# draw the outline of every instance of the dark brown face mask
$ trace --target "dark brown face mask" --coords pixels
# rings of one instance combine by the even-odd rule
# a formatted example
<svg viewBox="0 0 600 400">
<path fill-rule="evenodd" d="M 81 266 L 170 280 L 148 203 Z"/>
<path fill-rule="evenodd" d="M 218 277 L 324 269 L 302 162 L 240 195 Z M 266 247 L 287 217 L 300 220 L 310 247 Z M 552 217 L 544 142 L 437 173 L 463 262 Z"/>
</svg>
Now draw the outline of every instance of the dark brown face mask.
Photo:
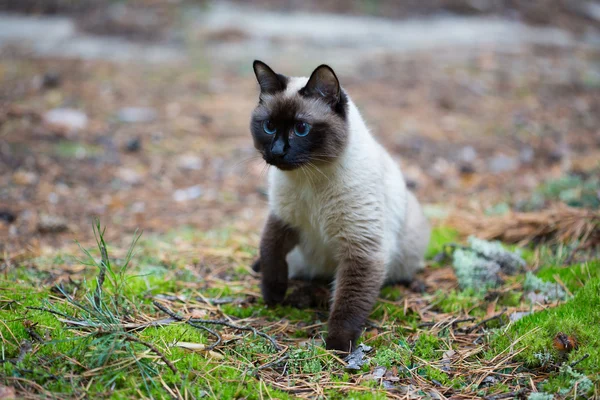
<svg viewBox="0 0 600 400">
<path fill-rule="evenodd" d="M 261 61 L 255 61 L 253 65 L 255 74 L 261 89 L 258 105 L 252 114 L 250 128 L 254 141 L 255 148 L 260 152 L 267 163 L 283 170 L 293 170 L 304 165 L 329 163 L 341 154 L 347 143 L 346 117 L 348 100 L 333 70 L 328 65 L 322 65 L 315 69 L 305 86 L 292 94 L 285 90 L 293 79 L 277 73 Z"/>
</svg>

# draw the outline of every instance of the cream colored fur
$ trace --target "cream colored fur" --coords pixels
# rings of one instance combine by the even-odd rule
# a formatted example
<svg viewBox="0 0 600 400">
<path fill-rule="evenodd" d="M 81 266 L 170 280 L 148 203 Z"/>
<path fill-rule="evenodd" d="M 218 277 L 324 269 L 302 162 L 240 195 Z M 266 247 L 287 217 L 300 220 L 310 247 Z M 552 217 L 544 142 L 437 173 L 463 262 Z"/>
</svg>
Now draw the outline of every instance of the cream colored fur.
<svg viewBox="0 0 600 400">
<path fill-rule="evenodd" d="M 269 205 L 273 213 L 300 232 L 300 243 L 287 256 L 290 278 L 334 278 L 341 251 L 348 251 L 346 244 L 350 243 L 360 251 L 370 251 L 371 247 L 360 244 L 381 236 L 377 257 L 384 261 L 386 281 L 410 281 L 416 272 L 424 266 L 423 259 L 430 235 L 430 227 L 415 196 L 407 188 L 400 169 L 383 147 L 373 138 L 353 102 L 348 98 L 348 145 L 342 154 L 333 163 L 288 171 L 270 168 L 269 175 Z M 285 95 L 292 96 L 307 83 L 308 78 L 290 78 Z"/>
</svg>

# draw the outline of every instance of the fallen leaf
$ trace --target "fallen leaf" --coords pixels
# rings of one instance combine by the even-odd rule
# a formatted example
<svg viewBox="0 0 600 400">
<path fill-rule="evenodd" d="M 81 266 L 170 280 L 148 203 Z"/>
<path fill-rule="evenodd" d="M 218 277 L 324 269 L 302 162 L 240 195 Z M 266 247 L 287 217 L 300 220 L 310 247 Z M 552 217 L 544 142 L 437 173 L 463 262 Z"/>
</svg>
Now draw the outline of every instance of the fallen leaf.
<svg viewBox="0 0 600 400">
<path fill-rule="evenodd" d="M 368 360 L 365 355 L 372 350 L 372 347 L 361 343 L 351 354 L 347 356 L 344 360 L 347 364 L 345 369 L 356 370 L 360 370 L 361 368 Z"/>
<path fill-rule="evenodd" d="M 559 351 L 567 353 L 578 347 L 578 343 L 577 340 L 574 336 L 570 336 L 560 331 L 553 339 L 553 344 L 555 348 Z"/>
</svg>

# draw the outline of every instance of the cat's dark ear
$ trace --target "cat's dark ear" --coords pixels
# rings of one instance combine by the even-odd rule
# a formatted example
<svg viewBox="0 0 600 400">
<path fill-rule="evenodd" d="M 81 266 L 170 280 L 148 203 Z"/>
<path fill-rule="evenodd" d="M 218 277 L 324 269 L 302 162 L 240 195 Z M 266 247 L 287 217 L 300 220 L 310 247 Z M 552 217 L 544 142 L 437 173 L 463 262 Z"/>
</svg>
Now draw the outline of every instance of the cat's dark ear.
<svg viewBox="0 0 600 400">
<path fill-rule="evenodd" d="M 303 88 L 304 94 L 323 98 L 326 101 L 331 104 L 335 104 L 339 102 L 341 97 L 341 88 L 337 77 L 332 68 L 327 65 L 321 65 L 314 70 L 305 87 Z"/>
<path fill-rule="evenodd" d="M 258 60 L 254 60 L 253 67 L 256 77 L 261 89 L 261 93 L 270 94 L 276 93 L 285 90 L 287 79 L 286 77 L 280 74 L 275 73 L 270 67 L 263 62 Z"/>
</svg>

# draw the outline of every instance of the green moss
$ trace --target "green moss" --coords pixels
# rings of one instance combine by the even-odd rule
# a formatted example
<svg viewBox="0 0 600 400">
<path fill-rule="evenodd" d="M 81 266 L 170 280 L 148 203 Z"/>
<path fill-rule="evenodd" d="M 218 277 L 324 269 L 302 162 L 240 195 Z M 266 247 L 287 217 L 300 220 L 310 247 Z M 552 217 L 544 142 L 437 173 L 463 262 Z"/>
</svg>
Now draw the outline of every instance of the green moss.
<svg viewBox="0 0 600 400">
<path fill-rule="evenodd" d="M 521 302 L 523 295 L 521 291 L 510 291 L 501 294 L 498 303 L 500 306 L 515 307 L 516 307 L 521 304 Z"/>
<path fill-rule="evenodd" d="M 545 357 L 541 355 L 547 354 L 555 361 L 560 360 L 562 357 L 553 346 L 553 338 L 560 332 L 576 337 L 580 347 L 568 354 L 567 361 L 572 362 L 581 358 L 586 352 L 591 356 L 578 364 L 576 368 L 587 374 L 597 373 L 597 365 L 600 365 L 600 279 L 594 279 L 576 293 L 573 299 L 557 307 L 548 309 L 528 315 L 510 326 L 508 330 L 497 333 L 491 342 L 491 356 L 512 346 L 513 350 L 525 349 L 517 356 L 528 368 L 536 368 L 541 366 Z"/>
<path fill-rule="evenodd" d="M 600 278 L 600 260 L 586 262 L 585 263 L 573 265 L 565 267 L 561 266 L 544 266 L 535 274 L 542 280 L 549 282 L 556 282 L 555 276 L 558 276 L 562 283 L 573 293 L 582 288 L 585 284 L 591 280 Z"/>
<path fill-rule="evenodd" d="M 485 311 L 480 308 L 484 302 L 483 298 L 483 294 L 473 289 L 468 289 L 463 291 L 455 290 L 450 290 L 449 292 L 441 291 L 436 292 L 432 303 L 441 311 L 445 313 L 459 314 L 463 313 L 478 316 Z"/>
<path fill-rule="evenodd" d="M 373 357 L 372 362 L 377 366 L 383 366 L 387 368 L 391 368 L 393 366 L 407 366 L 410 362 L 410 357 L 411 353 L 408 349 L 397 345 L 393 345 L 390 347 L 386 347 L 378 349 Z"/>
<path fill-rule="evenodd" d="M 413 351 L 415 355 L 423 359 L 428 360 L 433 360 L 439 358 L 442 354 L 442 341 L 436 336 L 429 334 L 421 334 L 415 342 Z"/>
<path fill-rule="evenodd" d="M 459 235 L 455 229 L 447 227 L 434 227 L 431 234 L 431 237 L 428 248 L 425 254 L 426 259 L 430 260 L 431 259 L 444 250 L 444 246 L 450 243 L 458 241 Z"/>
<path fill-rule="evenodd" d="M 320 346 L 312 341 L 292 349 L 289 354 L 288 365 L 291 374 L 319 374 L 325 372 L 334 368 L 337 364 L 336 360 Z"/>
<path fill-rule="evenodd" d="M 543 383 L 542 388 L 545 392 L 558 394 L 562 397 L 566 396 L 570 397 L 574 397 L 573 394 L 576 388 L 578 394 L 577 398 L 584 398 L 592 393 L 594 389 L 594 384 L 591 379 L 587 376 L 574 370 L 569 365 L 565 365 L 559 369 L 559 373 L 552 376 Z M 600 385 L 599 378 L 596 374 L 595 378 L 598 385 Z"/>
<path fill-rule="evenodd" d="M 377 303 L 374 308 L 370 316 L 370 318 L 376 321 L 382 321 L 386 319 L 390 319 L 394 321 L 395 324 L 402 322 L 410 323 L 416 321 L 417 316 L 413 312 L 409 311 L 406 315 L 403 307 L 394 304 L 384 303 Z"/>
<path fill-rule="evenodd" d="M 430 381 L 435 382 L 441 384 L 445 386 L 453 386 L 454 383 L 450 377 L 445 372 L 428 365 L 418 369 L 418 373 L 425 378 Z M 456 385 L 461 384 L 457 382 Z"/>
<path fill-rule="evenodd" d="M 382 288 L 380 292 L 380 297 L 384 299 L 392 301 L 396 301 L 400 299 L 402 295 L 402 293 L 398 286 L 390 285 Z"/>
<path fill-rule="evenodd" d="M 309 324 L 314 323 L 317 317 L 314 311 L 300 309 L 289 306 L 281 306 L 270 308 L 265 305 L 259 303 L 250 305 L 246 304 L 241 305 L 237 304 L 225 304 L 220 307 L 224 313 L 230 316 L 238 318 L 262 317 L 270 321 L 280 321 L 283 319 L 288 320 L 294 323 L 303 322 Z"/>
</svg>

